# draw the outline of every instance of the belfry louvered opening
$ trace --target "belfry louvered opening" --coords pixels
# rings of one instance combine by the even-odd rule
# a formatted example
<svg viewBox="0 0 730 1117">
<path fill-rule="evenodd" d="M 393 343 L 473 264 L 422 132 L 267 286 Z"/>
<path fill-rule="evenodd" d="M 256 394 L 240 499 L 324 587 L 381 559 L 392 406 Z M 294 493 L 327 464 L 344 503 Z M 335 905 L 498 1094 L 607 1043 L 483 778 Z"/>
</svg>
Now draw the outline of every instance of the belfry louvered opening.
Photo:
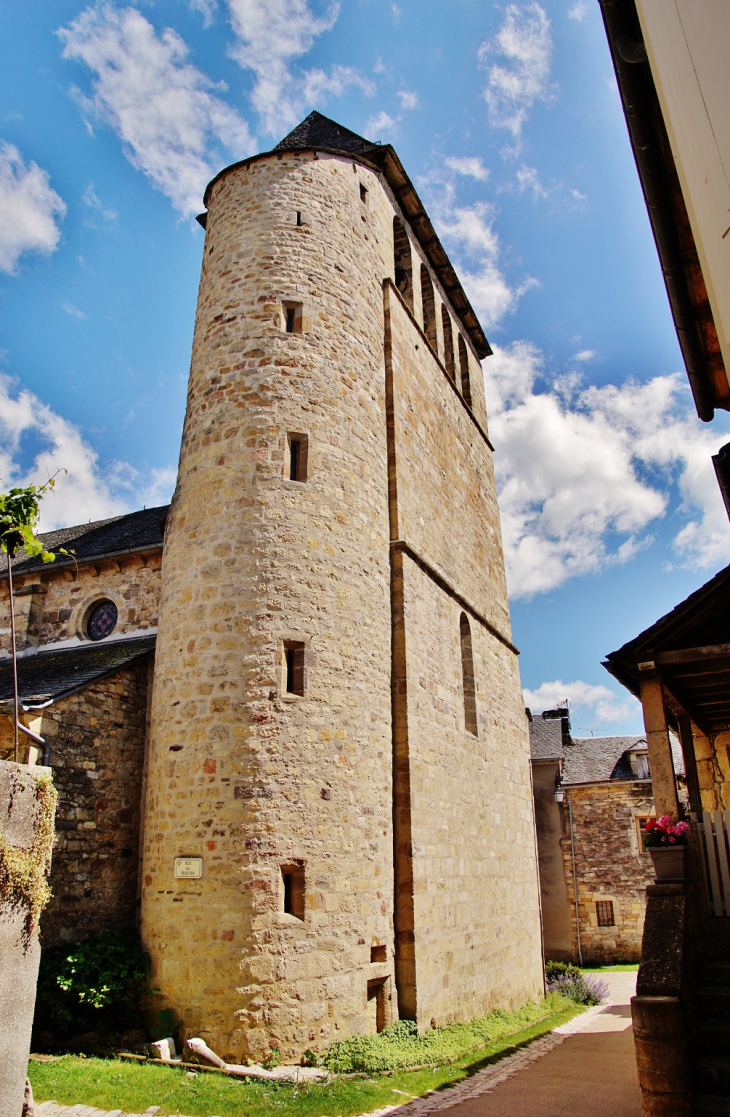
<svg viewBox="0 0 730 1117">
<path fill-rule="evenodd" d="M 402 222 L 398 217 L 394 217 L 393 222 L 394 252 L 394 278 L 396 287 L 403 297 L 410 310 L 413 311 L 413 298 L 412 257 L 410 243 L 406 230 Z"/>
</svg>

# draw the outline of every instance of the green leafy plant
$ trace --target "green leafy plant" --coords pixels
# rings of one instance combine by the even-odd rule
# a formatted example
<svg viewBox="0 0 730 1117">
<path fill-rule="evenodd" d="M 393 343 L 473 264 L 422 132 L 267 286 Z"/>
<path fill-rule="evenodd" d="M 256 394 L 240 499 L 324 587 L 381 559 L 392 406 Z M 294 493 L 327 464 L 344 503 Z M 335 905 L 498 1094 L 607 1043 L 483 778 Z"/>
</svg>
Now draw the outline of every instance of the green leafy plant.
<svg viewBox="0 0 730 1117">
<path fill-rule="evenodd" d="M 55 487 L 55 474 L 46 484 L 11 488 L 8 493 L 0 493 L 0 550 L 8 555 L 8 578 L 13 676 L 13 708 L 14 760 L 19 761 L 19 730 L 41 745 L 46 743 L 26 727 L 19 724 L 18 711 L 19 704 L 17 674 L 17 660 L 13 590 L 12 559 L 21 547 L 30 558 L 40 556 L 44 563 L 55 561 L 56 553 L 71 554 L 65 548 L 58 548 L 56 552 L 48 551 L 35 534 L 40 512 L 40 500 Z"/>
<path fill-rule="evenodd" d="M 40 556 L 44 563 L 54 562 L 57 553 L 71 553 L 60 547 L 56 552 L 49 552 L 35 534 L 40 512 L 40 500 L 55 487 L 55 475 L 43 485 L 32 485 L 21 488 L 11 488 L 9 492 L 0 494 L 0 549 L 12 558 L 22 547 L 30 558 Z"/>
<path fill-rule="evenodd" d="M 516 1032 L 566 1008 L 572 1003 L 562 996 L 549 993 L 542 1003 L 530 1002 L 515 1011 L 497 1009 L 468 1023 L 457 1023 L 429 1029 L 420 1035 L 415 1021 L 402 1020 L 387 1027 L 378 1034 L 355 1035 L 348 1039 L 334 1042 L 321 1057 L 321 1064 L 338 1073 L 363 1072 L 372 1073 L 426 1066 L 443 1066 L 454 1062 L 470 1052 L 485 1048 L 505 1035 Z"/>
<path fill-rule="evenodd" d="M 58 1034 L 67 1035 L 92 1030 L 112 1030 L 116 1032 L 141 1025 L 143 1011 L 148 1005 L 152 992 L 150 984 L 150 959 L 141 944 L 136 930 L 131 928 L 120 931 L 98 932 L 74 947 L 63 946 L 44 951 L 40 967 L 35 1026 L 51 1029 Z"/>
</svg>

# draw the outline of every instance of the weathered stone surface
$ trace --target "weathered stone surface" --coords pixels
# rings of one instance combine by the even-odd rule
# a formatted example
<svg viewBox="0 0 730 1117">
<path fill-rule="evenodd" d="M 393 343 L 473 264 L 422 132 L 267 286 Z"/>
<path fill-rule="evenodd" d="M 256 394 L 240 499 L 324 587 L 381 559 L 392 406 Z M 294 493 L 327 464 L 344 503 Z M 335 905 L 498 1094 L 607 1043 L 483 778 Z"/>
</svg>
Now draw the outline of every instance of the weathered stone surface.
<svg viewBox="0 0 730 1117">
<path fill-rule="evenodd" d="M 184 1045 L 182 1055 L 182 1061 L 187 1063 L 192 1062 L 196 1062 L 208 1066 L 216 1067 L 223 1070 L 226 1066 L 225 1061 L 218 1056 L 202 1039 L 196 1037 L 187 1040 Z"/>
<path fill-rule="evenodd" d="M 165 1061 L 172 1061 L 176 1056 L 176 1050 L 175 1043 L 173 1038 L 166 1038 L 149 1044 L 149 1050 L 151 1057 L 161 1059 Z"/>
<path fill-rule="evenodd" d="M 18 651 L 61 642 L 80 642 L 84 637 L 84 621 L 93 603 L 106 597 L 113 600 L 119 609 L 115 637 L 136 632 L 143 634 L 156 628 L 159 599 L 161 553 L 152 553 L 142 556 L 128 555 L 92 563 L 79 563 L 73 567 L 55 568 L 51 563 L 42 571 L 19 576 L 15 582 L 16 647 Z M 0 652 L 10 653 L 10 621 L 7 580 L 0 583 Z"/>
<path fill-rule="evenodd" d="M 399 920 L 401 1009 L 423 1021 L 461 1018 L 541 992 L 538 910 L 527 734 L 509 622 L 498 519 L 480 368 L 467 338 L 472 414 L 444 368 L 443 304 L 458 342 L 459 320 L 436 281 L 436 358 L 392 287 L 394 199 L 376 172 L 352 160 L 308 152 L 275 154 L 228 172 L 212 186 L 178 485 L 167 525 L 151 728 L 142 898 L 143 934 L 153 959 L 155 981 L 190 1033 L 202 1035 L 230 1061 L 262 1057 L 274 1046 L 288 1059 L 340 1036 L 379 1027 L 398 1012 L 393 989 L 394 917 Z M 462 609 L 470 614 L 477 677 L 478 737 L 465 732 L 460 633 Z M 284 641 L 303 644 L 303 695 L 286 693 Z M 287 440 L 307 435 L 307 481 L 289 481 Z M 285 874 L 303 876 L 304 918 L 284 912 Z M 396 752 L 396 854 L 393 859 L 393 709 L 403 732 L 404 754 Z M 175 880 L 175 856 L 203 857 L 201 880 Z M 423 321 L 418 268 L 429 263 L 412 237 L 415 320 Z M 406 637 L 394 693 L 392 630 Z M 296 333 L 284 332 L 283 304 L 299 304 Z M 385 951 L 386 964 L 370 962 L 372 946 Z M 391 543 L 407 546 L 391 563 Z"/>
<path fill-rule="evenodd" d="M 43 710 L 41 732 L 50 745 L 50 763 L 59 797 L 56 840 L 51 869 L 52 900 L 42 916 L 41 927 L 44 946 L 81 939 L 93 932 L 131 925 L 136 918 L 139 862 L 140 808 L 142 790 L 148 681 L 151 664 L 144 660 Z"/>
<path fill-rule="evenodd" d="M 24 1105 L 26 1079 L 40 952 L 37 932 L 26 944 L 24 933 L 27 912 L 24 907 L 14 908 L 2 904 L 0 912 L 0 1114 L 9 1117 L 20 1117 Z M 40 815 L 36 793 L 36 779 L 49 772 L 47 768 L 30 768 L 10 762 L 0 761 L 0 829 L 5 840 L 15 848 L 26 849 L 32 845 L 38 831 Z"/>
<path fill-rule="evenodd" d="M 637 963 L 640 959 L 646 901 L 645 890 L 655 880 L 650 855 L 642 851 L 639 841 L 636 818 L 654 816 L 651 787 L 628 780 L 569 788 L 572 805 L 581 943 L 584 963 L 598 965 L 624 961 Z M 578 958 L 573 872 L 569 835 L 561 841 L 570 908 L 573 942 L 573 958 Z M 613 902 L 615 926 L 598 926 L 597 901 Z"/>
</svg>

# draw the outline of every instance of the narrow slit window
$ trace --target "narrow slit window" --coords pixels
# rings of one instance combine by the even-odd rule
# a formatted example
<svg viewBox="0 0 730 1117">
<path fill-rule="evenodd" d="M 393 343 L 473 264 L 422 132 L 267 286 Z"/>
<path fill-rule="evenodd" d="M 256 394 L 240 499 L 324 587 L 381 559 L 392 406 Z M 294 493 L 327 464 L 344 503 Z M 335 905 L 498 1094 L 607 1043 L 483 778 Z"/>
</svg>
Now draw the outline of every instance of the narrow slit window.
<svg viewBox="0 0 730 1117">
<path fill-rule="evenodd" d="M 441 310 L 444 348 L 444 362 L 447 373 L 452 381 L 456 383 L 452 325 L 450 315 L 445 305 L 442 304 Z"/>
<path fill-rule="evenodd" d="M 359 185 L 360 195 L 360 199 L 363 204 L 368 204 L 368 190 L 361 182 Z"/>
<path fill-rule="evenodd" d="M 421 264 L 421 283 L 423 326 L 426 337 L 434 352 L 438 352 L 437 330 L 434 291 L 431 278 L 426 267 Z"/>
<path fill-rule="evenodd" d="M 307 481 L 308 467 L 308 439 L 307 435 L 291 433 L 287 437 L 288 456 L 287 465 L 287 473 L 289 480 L 303 483 Z"/>
<path fill-rule="evenodd" d="M 302 313 L 303 307 L 301 303 L 285 302 L 282 306 L 284 321 L 285 331 L 291 334 L 300 333 L 302 329 Z"/>
<path fill-rule="evenodd" d="M 303 642 L 291 641 L 286 641 L 284 645 L 285 689 L 286 693 L 303 696 L 305 692 L 304 656 L 305 650 Z"/>
<path fill-rule="evenodd" d="M 615 926 L 614 909 L 613 901 L 596 901 L 597 920 L 598 926 L 605 927 L 610 927 Z"/>
<path fill-rule="evenodd" d="M 459 332 L 458 344 L 461 387 L 462 395 L 470 408 L 472 405 L 472 399 L 470 385 L 468 354 L 466 344 L 462 335 Z"/>
<path fill-rule="evenodd" d="M 393 222 L 394 248 L 394 279 L 396 287 L 403 297 L 410 310 L 413 311 L 413 298 L 412 259 L 410 243 L 406 230 L 402 222 L 398 217 L 394 217 Z"/>
<path fill-rule="evenodd" d="M 305 916 L 305 874 L 303 862 L 294 862 L 282 866 L 282 884 L 283 910 L 284 914 L 293 916 L 303 921 Z"/>
<path fill-rule="evenodd" d="M 301 211 L 296 211 L 296 224 L 298 228 L 302 225 L 301 215 Z"/>
<path fill-rule="evenodd" d="M 466 731 L 474 736 L 478 736 L 475 680 L 471 631 L 469 621 L 465 613 L 462 613 L 460 619 L 460 636 L 462 671 L 465 726 Z"/>
</svg>

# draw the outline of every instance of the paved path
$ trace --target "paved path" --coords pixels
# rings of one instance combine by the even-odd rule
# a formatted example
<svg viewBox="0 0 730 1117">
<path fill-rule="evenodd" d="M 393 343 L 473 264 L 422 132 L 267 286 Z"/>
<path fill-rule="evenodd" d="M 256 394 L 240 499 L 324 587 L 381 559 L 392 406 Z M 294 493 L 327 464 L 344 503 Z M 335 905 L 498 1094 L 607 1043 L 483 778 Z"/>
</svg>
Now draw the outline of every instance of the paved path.
<svg viewBox="0 0 730 1117">
<path fill-rule="evenodd" d="M 447 1109 L 452 1111 L 448 1117 L 642 1117 L 633 1041 L 629 1002 L 635 990 L 636 972 L 603 975 L 611 990 L 611 1002 L 605 1006 L 592 1009 L 550 1033 L 455 1085 L 402 1105 L 397 1104 L 364 1117 L 421 1117 Z M 158 1107 L 151 1107 L 144 1115 L 124 1113 L 120 1110 L 105 1111 L 81 1105 L 70 1107 L 49 1101 L 36 1106 L 37 1117 L 152 1117 Z"/>
</svg>

